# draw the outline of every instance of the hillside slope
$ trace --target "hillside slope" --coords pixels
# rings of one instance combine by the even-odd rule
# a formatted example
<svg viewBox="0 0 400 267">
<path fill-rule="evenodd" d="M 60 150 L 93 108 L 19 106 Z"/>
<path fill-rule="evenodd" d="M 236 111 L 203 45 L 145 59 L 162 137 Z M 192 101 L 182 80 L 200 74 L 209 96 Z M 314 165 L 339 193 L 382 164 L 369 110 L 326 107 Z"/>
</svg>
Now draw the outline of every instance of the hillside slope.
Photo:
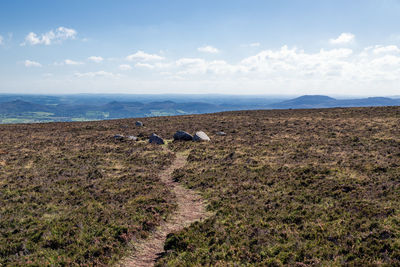
<svg viewBox="0 0 400 267">
<path fill-rule="evenodd" d="M 21 264 L 28 262 L 59 264 L 109 264 L 121 258 L 130 239 L 144 237 L 172 213 L 175 207 L 175 196 L 167 191 L 157 176 L 160 170 L 168 167 L 174 157 L 159 147 L 150 145 L 145 142 L 147 136 L 154 132 L 168 139 L 179 129 L 192 133 L 197 130 L 204 130 L 212 138 L 210 143 L 174 142 L 167 145 L 174 152 L 190 151 L 188 164 L 174 172 L 174 180 L 201 193 L 213 215 L 203 222 L 198 222 L 179 232 L 169 235 L 165 245 L 167 252 L 156 263 L 161 266 L 212 265 L 359 265 L 400 265 L 400 107 L 379 107 L 301 110 L 240 111 L 202 115 L 144 118 L 145 127 L 135 127 L 133 119 L 78 123 L 57 123 L 26 125 L 0 125 L 0 201 L 3 205 L 0 220 L 0 257 L 2 265 Z M 141 136 L 142 142 L 115 142 L 112 137 L 116 133 Z M 216 131 L 224 131 L 226 136 L 217 136 Z"/>
<path fill-rule="evenodd" d="M 386 106 L 400 106 L 400 99 L 395 99 L 383 97 L 372 97 L 356 99 L 336 99 L 328 96 L 320 95 L 305 95 L 294 99 L 288 100 L 270 105 L 269 107 L 275 109 L 295 109 L 318 108 L 324 108 L 347 107 L 363 107 Z"/>
</svg>

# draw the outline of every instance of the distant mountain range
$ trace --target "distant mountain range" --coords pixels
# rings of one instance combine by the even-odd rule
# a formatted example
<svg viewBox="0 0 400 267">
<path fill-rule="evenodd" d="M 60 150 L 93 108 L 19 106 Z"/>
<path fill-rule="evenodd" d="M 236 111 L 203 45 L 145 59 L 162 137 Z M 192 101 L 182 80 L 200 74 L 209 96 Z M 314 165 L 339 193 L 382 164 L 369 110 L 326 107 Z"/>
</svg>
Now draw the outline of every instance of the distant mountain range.
<svg viewBox="0 0 400 267">
<path fill-rule="evenodd" d="M 305 95 L 294 99 L 288 100 L 273 104 L 269 105 L 270 108 L 277 109 L 287 109 L 291 108 L 294 109 L 317 108 L 322 108 L 345 107 L 357 107 L 380 106 L 396 106 L 400 105 L 400 99 L 395 99 L 383 97 L 373 97 L 358 99 L 336 99 L 328 96 L 320 95 Z"/>
<path fill-rule="evenodd" d="M 190 102 L 156 101 L 144 103 L 137 101 L 110 101 L 105 103 L 106 98 L 96 99 L 86 96 L 87 102 L 80 100 L 79 97 L 63 99 L 53 96 L 49 97 L 43 96 L 38 97 L 34 96 L 27 96 L 14 99 L 8 96 L 4 100 L 12 100 L 10 101 L 1 101 L 0 95 L 0 123 L 42 122 L 59 121 L 73 121 L 96 120 L 137 117 L 213 113 L 223 111 L 255 109 L 294 109 L 317 108 L 350 107 L 385 106 L 396 106 L 400 105 L 400 99 L 381 97 L 374 97 L 358 99 L 336 99 L 328 96 L 320 95 L 307 95 L 288 100 L 279 100 L 277 98 L 273 104 L 270 99 L 263 102 L 256 98 L 245 98 L 241 100 L 234 98 L 225 99 L 221 96 L 217 102 L 216 98 L 209 102 Z M 24 99 L 32 100 L 32 102 Z"/>
</svg>

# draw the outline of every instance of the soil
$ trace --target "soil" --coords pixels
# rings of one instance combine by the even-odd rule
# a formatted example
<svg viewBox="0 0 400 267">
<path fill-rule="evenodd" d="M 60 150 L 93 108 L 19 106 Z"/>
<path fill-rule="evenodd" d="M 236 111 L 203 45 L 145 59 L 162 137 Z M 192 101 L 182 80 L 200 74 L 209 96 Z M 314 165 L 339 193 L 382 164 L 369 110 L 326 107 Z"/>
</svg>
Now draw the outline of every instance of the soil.
<svg viewBox="0 0 400 267">
<path fill-rule="evenodd" d="M 177 232 L 188 226 L 192 223 L 207 218 L 209 215 L 206 210 L 204 200 L 194 191 L 186 188 L 178 183 L 173 181 L 173 175 L 174 170 L 181 168 L 187 163 L 187 155 L 184 153 L 177 153 L 176 158 L 169 168 L 160 173 L 160 180 L 175 194 L 177 203 L 177 208 L 170 218 L 170 219 L 161 224 L 147 239 L 139 241 L 135 246 L 135 251 L 130 255 L 123 259 L 119 266 L 130 266 L 134 267 L 149 266 L 153 266 L 158 257 L 164 252 L 164 245 L 166 237 L 169 233 Z"/>
</svg>

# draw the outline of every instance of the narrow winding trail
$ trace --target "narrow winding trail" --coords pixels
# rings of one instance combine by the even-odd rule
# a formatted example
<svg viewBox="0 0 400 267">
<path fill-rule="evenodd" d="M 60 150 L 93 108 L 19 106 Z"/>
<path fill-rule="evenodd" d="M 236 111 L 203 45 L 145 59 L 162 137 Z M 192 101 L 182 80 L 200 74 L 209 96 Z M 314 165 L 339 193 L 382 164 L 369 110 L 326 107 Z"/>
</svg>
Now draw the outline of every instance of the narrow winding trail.
<svg viewBox="0 0 400 267">
<path fill-rule="evenodd" d="M 160 180 L 175 194 L 177 203 L 177 209 L 172 215 L 170 219 L 163 223 L 146 239 L 141 241 L 136 247 L 136 251 L 126 258 L 120 263 L 120 266 L 130 266 L 134 267 L 149 266 L 153 266 L 158 257 L 164 250 L 164 243 L 167 235 L 170 233 L 179 231 L 188 226 L 192 223 L 206 218 L 208 215 L 205 208 L 205 204 L 201 196 L 196 193 L 192 190 L 185 188 L 178 183 L 173 181 L 172 174 L 174 170 L 181 168 L 187 163 L 187 156 L 183 153 L 177 153 L 176 158 L 169 168 L 160 173 Z"/>
</svg>

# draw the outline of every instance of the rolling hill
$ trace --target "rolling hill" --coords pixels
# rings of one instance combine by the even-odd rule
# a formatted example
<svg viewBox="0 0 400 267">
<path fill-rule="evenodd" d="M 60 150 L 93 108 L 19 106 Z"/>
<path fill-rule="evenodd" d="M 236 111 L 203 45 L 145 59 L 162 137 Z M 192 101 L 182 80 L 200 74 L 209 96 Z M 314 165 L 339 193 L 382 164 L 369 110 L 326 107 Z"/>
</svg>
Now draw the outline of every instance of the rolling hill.
<svg viewBox="0 0 400 267">
<path fill-rule="evenodd" d="M 284 109 L 293 108 L 293 109 L 316 108 L 323 108 L 346 107 L 361 107 L 384 106 L 400 106 L 400 99 L 395 99 L 383 97 L 373 97 L 358 99 L 337 99 L 330 97 L 322 95 L 306 95 L 297 98 L 273 104 L 270 105 L 271 108 Z"/>
<path fill-rule="evenodd" d="M 159 99 L 163 101 L 136 102 L 134 96 L 118 96 L 95 96 L 78 96 L 59 97 L 53 96 L 0 96 L 0 123 L 14 123 L 64 121 L 83 121 L 139 117 L 165 116 L 212 113 L 216 112 L 240 110 L 275 109 L 333 108 L 338 107 L 400 106 L 400 99 L 396 99 L 380 97 L 374 97 L 358 99 L 336 99 L 328 96 L 318 95 L 307 95 L 285 101 L 265 98 L 251 98 L 244 96 L 242 100 L 231 96 L 223 96 L 212 98 L 190 97 L 186 99 L 182 96 L 148 96 L 138 96 L 137 99 L 148 100 Z M 170 97 L 178 101 L 165 100 Z M 119 100 L 111 100 L 114 98 Z"/>
<path fill-rule="evenodd" d="M 167 173 L 173 177 L 173 182 L 201 195 L 210 216 L 168 234 L 164 244 L 164 251 L 156 261 L 156 266 L 307 266 L 362 266 L 381 265 L 396 266 L 400 264 L 400 130 L 399 126 L 400 107 L 371 107 L 365 108 L 237 111 L 212 114 L 142 118 L 144 127 L 135 126 L 136 119 L 121 119 L 108 121 L 0 125 L 0 265 L 8 266 L 85 265 L 114 265 L 147 242 L 157 226 L 174 223 L 172 216 L 182 201 L 160 175 Z M 209 135 L 211 142 L 172 141 L 172 136 L 178 129 L 192 133 L 201 129 Z M 154 132 L 165 139 L 166 144 L 160 146 L 148 144 L 148 138 Z M 114 139 L 115 134 L 138 136 L 138 141 Z M 187 162 L 171 169 L 184 154 Z M 194 202 L 187 202 L 185 206 L 189 211 Z M 223 130 L 227 135 L 218 135 Z"/>
</svg>

